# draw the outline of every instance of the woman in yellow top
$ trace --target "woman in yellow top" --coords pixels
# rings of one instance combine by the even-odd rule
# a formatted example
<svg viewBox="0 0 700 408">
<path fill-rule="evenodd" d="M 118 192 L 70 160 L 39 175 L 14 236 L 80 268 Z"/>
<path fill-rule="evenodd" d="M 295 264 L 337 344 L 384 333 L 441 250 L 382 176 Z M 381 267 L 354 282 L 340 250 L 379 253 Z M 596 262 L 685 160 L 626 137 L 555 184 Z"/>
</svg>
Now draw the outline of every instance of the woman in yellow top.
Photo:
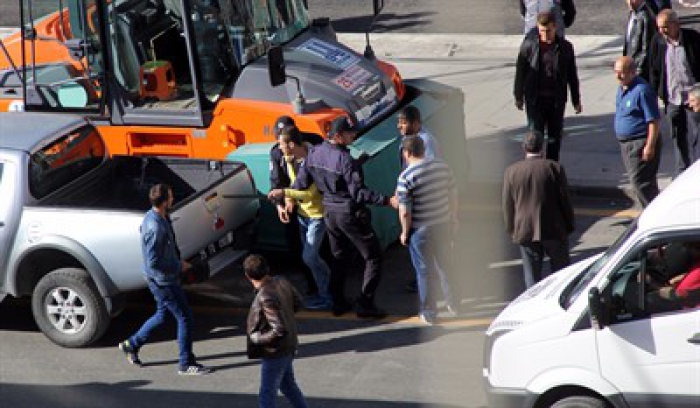
<svg viewBox="0 0 700 408">
<path fill-rule="evenodd" d="M 269 197 L 278 197 L 282 195 L 285 197 L 285 207 L 288 214 L 296 207 L 303 250 L 302 257 L 304 262 L 311 271 L 318 288 L 318 296 L 307 300 L 305 307 L 309 309 L 319 309 L 328 310 L 332 309 L 332 301 L 329 292 L 330 268 L 320 255 L 320 249 L 326 230 L 323 218 L 323 212 L 322 195 L 314 183 L 308 190 L 296 190 L 288 188 L 273 190 L 269 193 Z M 300 131 L 295 126 L 288 126 L 281 130 L 279 136 L 279 147 L 285 157 L 286 165 L 285 170 L 290 180 L 290 184 L 294 183 L 300 166 L 306 157 L 311 145 L 302 141 Z M 280 215 L 281 222 L 285 222 L 281 213 Z"/>
</svg>

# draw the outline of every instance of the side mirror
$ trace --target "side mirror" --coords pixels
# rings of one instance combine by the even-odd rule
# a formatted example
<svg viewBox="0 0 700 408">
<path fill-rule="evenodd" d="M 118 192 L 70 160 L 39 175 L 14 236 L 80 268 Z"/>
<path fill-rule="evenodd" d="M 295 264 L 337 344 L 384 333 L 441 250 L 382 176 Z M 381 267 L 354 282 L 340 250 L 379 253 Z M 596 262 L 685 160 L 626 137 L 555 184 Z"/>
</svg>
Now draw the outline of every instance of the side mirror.
<svg viewBox="0 0 700 408">
<path fill-rule="evenodd" d="M 373 0 L 373 15 L 376 16 L 380 14 L 384 6 L 384 0 Z"/>
<path fill-rule="evenodd" d="M 268 71 L 271 85 L 275 87 L 286 83 L 287 77 L 282 47 L 278 46 L 270 48 L 267 55 L 268 61 Z"/>
<path fill-rule="evenodd" d="M 596 330 L 601 330 L 607 325 L 606 312 L 605 305 L 602 299 L 602 297 L 598 288 L 595 287 L 590 289 L 588 297 L 589 305 L 589 311 L 592 327 Z"/>
</svg>

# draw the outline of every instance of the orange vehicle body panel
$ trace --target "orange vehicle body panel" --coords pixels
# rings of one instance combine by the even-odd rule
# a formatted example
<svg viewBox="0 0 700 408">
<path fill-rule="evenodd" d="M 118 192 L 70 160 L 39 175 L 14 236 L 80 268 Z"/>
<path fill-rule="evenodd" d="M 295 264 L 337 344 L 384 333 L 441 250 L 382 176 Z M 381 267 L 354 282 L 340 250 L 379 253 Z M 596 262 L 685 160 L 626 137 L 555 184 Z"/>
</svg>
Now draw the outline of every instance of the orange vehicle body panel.
<svg viewBox="0 0 700 408">
<path fill-rule="evenodd" d="M 161 155 L 218 159 L 223 159 L 238 147 L 244 144 L 271 142 L 275 140 L 272 128 L 278 116 L 287 115 L 293 117 L 301 131 L 325 135 L 331 121 L 344 113 L 341 109 L 328 109 L 304 115 L 295 115 L 289 104 L 265 102 L 250 100 L 225 99 L 218 102 L 211 125 L 207 128 L 136 126 L 98 126 L 99 130 L 108 147 L 108 151 L 113 155 Z"/>
</svg>

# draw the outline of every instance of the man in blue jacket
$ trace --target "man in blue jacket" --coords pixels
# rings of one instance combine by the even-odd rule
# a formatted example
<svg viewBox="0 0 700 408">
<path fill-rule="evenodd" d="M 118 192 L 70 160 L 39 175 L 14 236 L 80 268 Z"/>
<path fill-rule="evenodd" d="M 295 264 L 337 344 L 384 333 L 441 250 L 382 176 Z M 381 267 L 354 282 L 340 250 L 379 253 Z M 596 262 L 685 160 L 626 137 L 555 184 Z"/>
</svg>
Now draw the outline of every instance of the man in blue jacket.
<svg viewBox="0 0 700 408">
<path fill-rule="evenodd" d="M 153 208 L 146 213 L 140 229 L 141 235 L 141 245 L 144 262 L 143 272 L 147 280 L 147 284 L 155 299 L 157 308 L 155 314 L 132 336 L 119 344 L 119 348 L 124 352 L 129 362 L 136 365 L 142 365 L 137 352 L 147 341 L 153 331 L 164 323 L 168 312 L 176 319 L 178 328 L 177 335 L 179 350 L 179 375 L 199 375 L 208 374 L 212 370 L 196 363 L 196 359 L 192 351 L 192 333 L 193 315 L 179 281 L 180 273 L 192 267 L 189 263 L 181 260 L 169 214 L 174 201 L 171 187 L 164 184 L 157 184 L 150 189 L 149 198 Z"/>
</svg>

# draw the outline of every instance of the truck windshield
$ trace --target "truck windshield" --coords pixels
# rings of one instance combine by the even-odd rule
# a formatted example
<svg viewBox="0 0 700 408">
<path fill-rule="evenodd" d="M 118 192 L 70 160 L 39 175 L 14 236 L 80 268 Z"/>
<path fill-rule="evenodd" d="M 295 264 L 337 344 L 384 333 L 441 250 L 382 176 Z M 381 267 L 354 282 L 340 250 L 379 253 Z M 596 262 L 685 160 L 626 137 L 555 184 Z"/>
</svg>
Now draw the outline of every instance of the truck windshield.
<svg viewBox="0 0 700 408">
<path fill-rule="evenodd" d="M 229 35 L 232 49 L 240 65 L 244 65 L 265 54 L 271 46 L 288 42 L 308 27 L 309 23 L 308 13 L 304 0 L 218 0 L 222 16 L 223 23 Z"/>
<path fill-rule="evenodd" d="M 602 256 L 579 274 L 562 293 L 560 300 L 561 306 L 567 309 L 572 305 L 589 285 L 594 278 L 623 244 L 637 229 L 637 219 L 630 225 L 605 252 Z"/>
<path fill-rule="evenodd" d="M 30 191 L 35 198 L 40 199 L 77 179 L 97 167 L 104 161 L 106 152 L 104 144 L 101 138 L 94 128 L 90 126 L 86 126 L 73 131 L 63 137 L 33 153 L 30 158 L 29 171 L 29 185 Z"/>
</svg>

